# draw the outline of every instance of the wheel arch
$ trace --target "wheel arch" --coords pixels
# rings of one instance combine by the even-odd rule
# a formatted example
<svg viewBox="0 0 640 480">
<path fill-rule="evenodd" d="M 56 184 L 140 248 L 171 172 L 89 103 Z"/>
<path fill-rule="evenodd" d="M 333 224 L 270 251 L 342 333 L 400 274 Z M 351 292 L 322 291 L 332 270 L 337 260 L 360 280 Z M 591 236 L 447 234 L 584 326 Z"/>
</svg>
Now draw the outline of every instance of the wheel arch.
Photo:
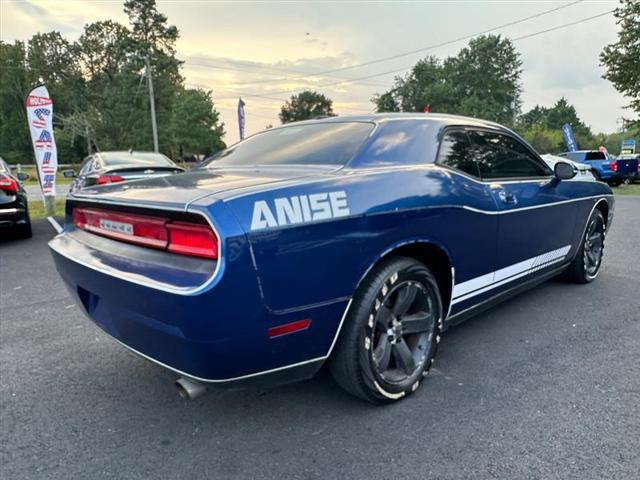
<svg viewBox="0 0 640 480">
<path fill-rule="evenodd" d="M 607 200 L 603 198 L 603 199 L 598 200 L 598 201 L 595 206 L 595 208 L 599 210 L 602 214 L 604 218 L 605 223 L 605 227 L 608 227 L 609 219 L 609 213 L 610 209 L 609 204 Z"/>
<path fill-rule="evenodd" d="M 376 258 L 367 269 L 360 279 L 353 292 L 355 292 L 373 269 L 383 261 L 392 257 L 406 257 L 415 259 L 426 265 L 432 272 L 436 278 L 442 299 L 443 305 L 443 309 L 446 318 L 450 310 L 455 271 L 450 252 L 442 245 L 429 239 L 417 239 L 413 240 L 401 242 L 392 246 L 380 254 Z"/>
</svg>

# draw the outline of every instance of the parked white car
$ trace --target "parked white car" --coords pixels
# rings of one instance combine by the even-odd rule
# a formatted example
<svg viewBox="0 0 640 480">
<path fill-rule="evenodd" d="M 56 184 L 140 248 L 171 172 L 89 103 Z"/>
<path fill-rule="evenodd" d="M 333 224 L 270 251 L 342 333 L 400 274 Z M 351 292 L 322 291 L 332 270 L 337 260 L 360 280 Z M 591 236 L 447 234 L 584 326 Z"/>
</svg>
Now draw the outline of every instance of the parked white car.
<svg viewBox="0 0 640 480">
<path fill-rule="evenodd" d="M 578 171 L 577 175 L 568 181 L 597 181 L 591 170 L 590 166 L 586 164 L 573 161 L 567 158 L 561 157 L 555 155 L 549 154 L 545 154 L 540 156 L 553 171 L 555 165 L 558 161 L 562 161 L 574 165 Z"/>
</svg>

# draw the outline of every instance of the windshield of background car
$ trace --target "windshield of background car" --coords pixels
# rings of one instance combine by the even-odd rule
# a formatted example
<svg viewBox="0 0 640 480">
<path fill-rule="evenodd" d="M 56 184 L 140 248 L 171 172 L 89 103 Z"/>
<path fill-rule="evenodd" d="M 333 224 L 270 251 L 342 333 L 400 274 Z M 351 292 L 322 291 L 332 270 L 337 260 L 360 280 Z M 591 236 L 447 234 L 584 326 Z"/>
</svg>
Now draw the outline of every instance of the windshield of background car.
<svg viewBox="0 0 640 480">
<path fill-rule="evenodd" d="M 143 153 L 135 152 L 131 153 L 127 152 L 103 152 L 100 155 L 105 165 L 109 167 L 124 165 L 137 165 L 153 167 L 154 166 L 159 167 L 174 166 L 174 163 L 168 158 L 161 154 L 153 153 Z"/>
<path fill-rule="evenodd" d="M 204 168 L 215 168 L 223 166 L 291 165 L 344 165 L 355 155 L 362 144 L 374 128 L 374 124 L 367 122 L 327 122 L 321 123 L 288 126 L 266 131 L 255 135 L 223 151 L 211 158 L 205 163 Z"/>
</svg>

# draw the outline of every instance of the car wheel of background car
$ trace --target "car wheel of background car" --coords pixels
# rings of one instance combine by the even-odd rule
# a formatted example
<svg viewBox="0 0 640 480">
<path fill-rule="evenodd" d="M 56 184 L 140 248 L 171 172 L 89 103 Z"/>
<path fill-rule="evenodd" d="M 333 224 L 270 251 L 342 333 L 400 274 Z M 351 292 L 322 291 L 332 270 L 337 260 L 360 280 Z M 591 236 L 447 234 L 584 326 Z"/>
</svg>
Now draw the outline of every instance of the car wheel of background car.
<svg viewBox="0 0 640 480">
<path fill-rule="evenodd" d="M 605 221 L 601 212 L 595 208 L 588 221 L 586 230 L 579 249 L 575 257 L 566 272 L 569 278 L 578 283 L 588 283 L 595 279 L 600 269 L 604 250 L 605 232 Z"/>
<path fill-rule="evenodd" d="M 592 173 L 596 180 L 597 181 L 602 181 L 601 177 L 598 171 L 594 169 L 595 170 L 591 170 Z"/>
<path fill-rule="evenodd" d="M 32 229 L 30 219 L 28 219 L 26 224 L 17 227 L 17 234 L 19 238 L 23 239 L 27 239 L 32 237 Z"/>
<path fill-rule="evenodd" d="M 383 261 L 370 272 L 355 294 L 334 353 L 330 361 L 330 368 L 337 383 L 349 393 L 373 403 L 386 403 L 401 399 L 415 391 L 433 362 L 439 340 L 443 311 L 441 298 L 435 278 L 425 265 L 413 259 L 402 257 L 395 257 Z"/>
</svg>

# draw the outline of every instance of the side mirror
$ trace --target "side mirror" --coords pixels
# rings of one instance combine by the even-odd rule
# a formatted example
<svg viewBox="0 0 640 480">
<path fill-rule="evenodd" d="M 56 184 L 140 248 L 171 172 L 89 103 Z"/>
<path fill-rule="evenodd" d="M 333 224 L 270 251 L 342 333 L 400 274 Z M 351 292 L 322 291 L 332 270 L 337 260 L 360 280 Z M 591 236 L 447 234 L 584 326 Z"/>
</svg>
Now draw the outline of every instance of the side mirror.
<svg viewBox="0 0 640 480">
<path fill-rule="evenodd" d="M 77 177 L 77 174 L 72 170 L 65 170 L 62 172 L 64 178 L 73 178 Z"/>
<path fill-rule="evenodd" d="M 558 161 L 554 167 L 554 175 L 557 180 L 567 180 L 571 179 L 576 176 L 577 172 L 573 165 L 569 164 L 568 162 Z"/>
<path fill-rule="evenodd" d="M 23 182 L 30 178 L 29 174 L 22 172 L 20 172 L 16 174 L 16 176 L 20 182 Z"/>
</svg>

